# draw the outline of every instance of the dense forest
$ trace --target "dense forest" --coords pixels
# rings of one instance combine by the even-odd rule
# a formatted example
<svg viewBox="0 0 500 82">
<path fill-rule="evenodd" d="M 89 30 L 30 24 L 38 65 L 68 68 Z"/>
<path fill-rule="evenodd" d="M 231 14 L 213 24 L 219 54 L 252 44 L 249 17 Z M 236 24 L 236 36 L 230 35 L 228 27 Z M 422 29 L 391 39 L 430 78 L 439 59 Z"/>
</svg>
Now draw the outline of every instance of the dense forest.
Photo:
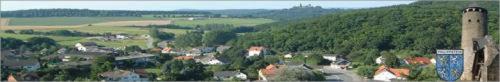
<svg viewBox="0 0 500 82">
<path fill-rule="evenodd" d="M 345 10 L 347 9 L 334 9 L 336 8 L 330 9 L 326 9 L 319 6 L 314 6 L 308 5 L 306 6 L 296 6 L 288 9 L 268 10 L 257 9 L 249 10 L 241 9 L 243 10 L 236 10 L 238 9 L 232 10 L 219 10 L 209 11 L 207 12 L 211 12 L 215 14 L 224 14 L 228 15 L 232 17 L 236 17 L 253 18 L 267 18 L 275 20 L 282 20 L 280 21 L 287 20 L 294 20 L 298 19 L 305 18 L 315 17 L 340 11 Z"/>
<path fill-rule="evenodd" d="M 204 15 L 211 14 L 210 12 L 198 11 L 140 11 L 120 10 L 99 10 L 79 9 L 31 9 L 27 10 L 7 11 L 2 11 L 1 16 L 4 17 L 139 17 L 143 15 L 151 15 L 180 14 L 200 14 Z"/>
<path fill-rule="evenodd" d="M 283 52 L 319 51 L 325 53 L 335 53 L 347 55 L 350 58 L 357 58 L 369 56 L 379 56 L 380 52 L 385 51 L 397 51 L 404 50 L 415 51 L 426 54 L 428 56 L 437 49 L 459 49 L 461 37 L 461 10 L 467 7 L 470 2 L 448 1 L 438 1 L 434 2 L 428 1 L 419 1 L 406 5 L 400 5 L 384 7 L 363 9 L 341 12 L 343 13 L 335 13 L 323 16 L 286 23 L 279 22 L 274 25 L 273 24 L 261 25 L 261 26 L 270 28 L 259 32 L 246 34 L 228 43 L 237 47 L 246 48 L 250 46 L 257 45 L 271 47 L 274 51 Z M 495 40 L 499 41 L 498 26 L 498 2 L 479 2 L 480 6 L 489 10 L 488 30 L 488 34 L 493 36 Z"/>
</svg>

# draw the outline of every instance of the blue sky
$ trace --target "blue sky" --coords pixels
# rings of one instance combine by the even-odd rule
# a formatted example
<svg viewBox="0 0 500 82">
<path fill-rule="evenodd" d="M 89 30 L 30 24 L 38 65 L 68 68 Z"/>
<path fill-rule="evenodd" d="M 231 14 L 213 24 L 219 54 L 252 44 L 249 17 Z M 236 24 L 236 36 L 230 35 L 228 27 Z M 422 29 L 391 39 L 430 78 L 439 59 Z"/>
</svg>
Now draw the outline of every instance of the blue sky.
<svg viewBox="0 0 500 82">
<path fill-rule="evenodd" d="M 316 6 L 321 6 L 324 8 L 365 8 L 387 6 L 401 4 L 407 4 L 415 1 L 1 1 L 1 10 L 4 11 L 31 9 L 63 8 L 89 9 L 104 10 L 166 10 L 189 9 L 211 10 L 230 9 L 280 9 L 289 8 L 296 5 L 303 4 L 310 4 Z"/>
</svg>

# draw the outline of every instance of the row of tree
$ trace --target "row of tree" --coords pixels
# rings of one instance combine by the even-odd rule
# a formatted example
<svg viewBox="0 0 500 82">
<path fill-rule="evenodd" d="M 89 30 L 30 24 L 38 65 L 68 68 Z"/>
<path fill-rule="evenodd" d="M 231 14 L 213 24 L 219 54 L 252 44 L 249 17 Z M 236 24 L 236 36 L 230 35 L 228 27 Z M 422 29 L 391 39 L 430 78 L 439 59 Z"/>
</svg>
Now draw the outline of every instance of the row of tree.
<svg viewBox="0 0 500 82">
<path fill-rule="evenodd" d="M 207 15 L 211 14 L 210 12 L 198 11 L 142 11 L 122 10 L 99 10 L 79 9 L 30 9 L 26 10 L 6 11 L 2 11 L 1 16 L 4 17 L 140 17 L 144 15 L 148 15 L 167 14 L 200 14 L 204 15 L 207 14 Z"/>
<path fill-rule="evenodd" d="M 45 32 L 41 31 L 34 31 L 33 29 L 30 29 L 26 30 L 20 30 L 17 32 L 13 30 L 5 30 L 4 33 L 17 34 L 26 34 L 41 35 L 45 35 L 62 36 L 80 36 L 84 37 L 91 36 L 110 35 L 110 33 L 100 34 L 91 33 L 76 31 L 72 30 L 74 31 L 68 30 L 54 30 Z"/>
</svg>

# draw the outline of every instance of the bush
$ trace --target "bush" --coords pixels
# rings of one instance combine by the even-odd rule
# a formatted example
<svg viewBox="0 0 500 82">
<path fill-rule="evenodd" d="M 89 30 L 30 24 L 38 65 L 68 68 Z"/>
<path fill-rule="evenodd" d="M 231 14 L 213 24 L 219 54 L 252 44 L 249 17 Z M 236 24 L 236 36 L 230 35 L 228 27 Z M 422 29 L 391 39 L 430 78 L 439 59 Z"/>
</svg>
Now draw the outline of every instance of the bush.
<svg viewBox="0 0 500 82">
<path fill-rule="evenodd" d="M 370 78 L 373 78 L 374 73 L 375 75 L 376 67 L 374 66 L 361 66 L 357 69 L 357 73 L 358 75 Z"/>
<path fill-rule="evenodd" d="M 15 31 L 11 30 L 6 30 L 3 32 L 8 33 L 15 34 Z"/>
</svg>

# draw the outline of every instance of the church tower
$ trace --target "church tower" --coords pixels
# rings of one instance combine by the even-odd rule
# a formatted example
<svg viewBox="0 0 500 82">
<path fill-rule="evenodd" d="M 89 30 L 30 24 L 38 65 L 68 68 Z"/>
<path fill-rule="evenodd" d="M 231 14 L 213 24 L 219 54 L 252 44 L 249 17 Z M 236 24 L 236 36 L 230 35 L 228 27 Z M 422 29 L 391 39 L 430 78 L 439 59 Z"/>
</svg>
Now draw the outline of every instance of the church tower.
<svg viewBox="0 0 500 82">
<path fill-rule="evenodd" d="M 475 65 L 474 59 L 475 59 L 476 55 L 474 51 L 474 44 L 473 39 L 483 38 L 487 33 L 487 10 L 478 6 L 473 4 L 463 10 L 462 21 L 462 28 L 461 47 L 464 52 L 464 68 L 463 73 L 461 77 L 461 80 L 474 80 L 474 77 L 475 73 L 473 72 Z"/>
</svg>

